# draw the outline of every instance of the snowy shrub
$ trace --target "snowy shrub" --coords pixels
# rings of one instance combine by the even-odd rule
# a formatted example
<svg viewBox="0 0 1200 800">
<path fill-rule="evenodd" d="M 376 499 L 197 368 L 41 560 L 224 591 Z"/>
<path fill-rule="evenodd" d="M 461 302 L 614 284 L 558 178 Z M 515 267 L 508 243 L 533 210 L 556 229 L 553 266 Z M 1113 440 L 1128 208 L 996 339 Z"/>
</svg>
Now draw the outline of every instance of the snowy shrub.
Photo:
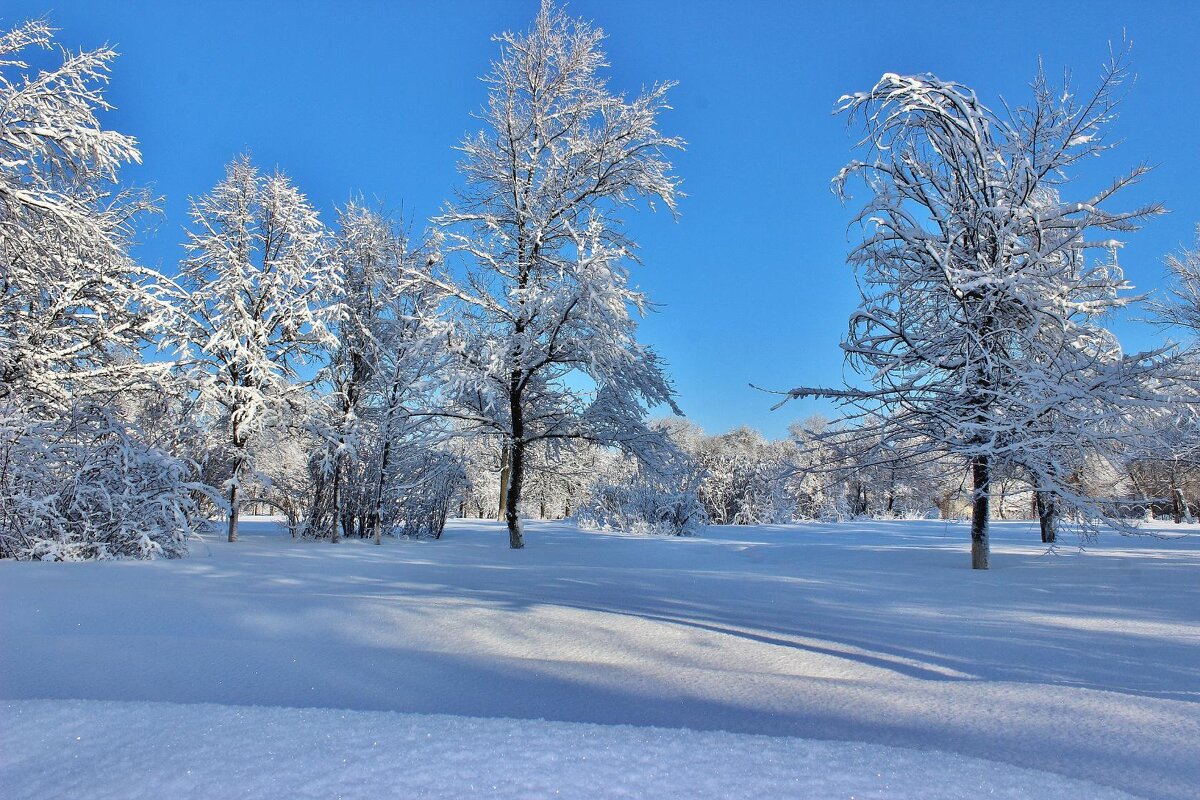
<svg viewBox="0 0 1200 800">
<path fill-rule="evenodd" d="M 0 409 L 0 556 L 22 559 L 76 561 L 89 559 L 179 557 L 187 553 L 187 540 L 201 524 L 192 492 L 198 487 L 189 480 L 191 469 L 188 463 L 138 441 L 123 424 L 98 406 L 85 407 L 62 417 L 43 419 L 9 406 Z"/>
<path fill-rule="evenodd" d="M 408 483 L 393 489 L 395 496 L 391 509 L 392 531 L 403 536 L 440 538 L 450 511 L 465 483 L 466 474 L 461 463 L 451 455 L 437 450 L 428 450 L 408 466 L 412 471 L 412 480 Z"/>
<path fill-rule="evenodd" d="M 697 533 L 709 520 L 698 495 L 701 474 L 687 459 L 688 464 L 676 463 L 673 469 L 655 471 L 637 466 L 631 470 L 618 468 L 597 483 L 576 518 L 582 527 L 650 534 L 689 535 Z"/>
<path fill-rule="evenodd" d="M 769 442 L 758 432 L 743 426 L 722 435 L 701 438 L 693 454 L 706 474 L 699 487 L 699 497 L 712 524 L 752 525 L 791 522 L 797 502 L 788 494 L 788 476 L 793 471 L 788 444 L 784 442 Z"/>
</svg>

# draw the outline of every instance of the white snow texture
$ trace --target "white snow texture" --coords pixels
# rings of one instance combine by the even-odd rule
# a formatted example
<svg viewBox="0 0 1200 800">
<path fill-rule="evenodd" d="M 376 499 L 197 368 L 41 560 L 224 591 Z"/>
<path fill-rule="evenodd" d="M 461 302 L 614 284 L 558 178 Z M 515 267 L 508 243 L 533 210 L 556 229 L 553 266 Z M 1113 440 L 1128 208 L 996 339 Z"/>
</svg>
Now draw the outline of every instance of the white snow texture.
<svg viewBox="0 0 1200 800">
<path fill-rule="evenodd" d="M 567 524 L 530 522 L 526 550 L 509 551 L 502 525 L 453 520 L 442 541 L 324 542 L 293 540 L 274 523 L 247 522 L 241 542 L 214 541 L 176 562 L 0 563 L 0 784 L 5 797 L 547 797 L 979 797 L 1196 797 L 1200 782 L 1200 536 L 1108 538 L 1082 552 L 1067 545 L 1047 555 L 1033 523 L 996 523 L 992 571 L 969 570 L 964 525 L 928 521 L 709 528 L 702 538 L 650 537 L 582 532 Z"/>
</svg>

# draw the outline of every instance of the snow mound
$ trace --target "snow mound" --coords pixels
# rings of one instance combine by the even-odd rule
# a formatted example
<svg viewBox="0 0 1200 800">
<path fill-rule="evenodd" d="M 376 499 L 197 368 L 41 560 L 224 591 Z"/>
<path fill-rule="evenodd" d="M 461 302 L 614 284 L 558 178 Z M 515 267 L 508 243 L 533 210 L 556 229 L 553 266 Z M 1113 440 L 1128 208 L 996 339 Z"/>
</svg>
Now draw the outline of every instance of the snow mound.
<svg viewBox="0 0 1200 800">
<path fill-rule="evenodd" d="M 618 798 L 823 798 L 957 800 L 964 797 L 1114 800 L 1132 795 L 1064 777 L 958 755 L 865 744 L 676 729 L 341 710 L 129 702 L 27 700 L 0 705 L 0 781 L 8 798 L 88 797 L 94 800 L 152 798 L 534 798 L 557 797 Z"/>
</svg>

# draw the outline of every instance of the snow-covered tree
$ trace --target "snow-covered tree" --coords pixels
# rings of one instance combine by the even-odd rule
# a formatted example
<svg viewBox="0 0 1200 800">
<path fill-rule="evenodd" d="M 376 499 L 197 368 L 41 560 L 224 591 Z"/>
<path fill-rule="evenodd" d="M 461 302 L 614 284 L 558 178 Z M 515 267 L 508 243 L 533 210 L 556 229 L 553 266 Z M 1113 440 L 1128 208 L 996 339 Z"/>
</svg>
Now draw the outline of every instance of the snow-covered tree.
<svg viewBox="0 0 1200 800">
<path fill-rule="evenodd" d="M 795 451 L 792 457 L 793 469 L 789 482 L 790 490 L 796 499 L 798 515 L 803 517 L 838 520 L 860 516 L 885 517 L 924 516 L 940 504 L 948 485 L 961 479 L 962 461 L 942 457 L 937 449 L 919 446 L 918 442 L 909 440 L 897 446 L 898 436 L 885 434 L 887 420 L 876 415 L 869 415 L 857 425 L 837 424 L 818 416 L 791 427 L 790 432 Z"/>
<path fill-rule="evenodd" d="M 320 443 L 313 455 L 313 487 L 305 534 L 338 540 L 341 535 L 371 537 L 378 545 L 384 532 L 408 535 L 439 534 L 446 514 L 464 482 L 463 462 L 445 448 L 449 425 L 442 415 L 447 326 L 441 315 L 444 296 L 435 273 L 441 263 L 436 239 L 414 247 L 399 225 L 385 215 L 356 202 L 348 205 L 339 215 L 332 252 L 342 278 L 338 318 L 330 329 L 336 342 L 317 381 L 320 398 L 310 424 Z"/>
<path fill-rule="evenodd" d="M 414 538 L 425 537 L 440 538 L 446 522 L 459 498 L 466 479 L 466 473 L 462 463 L 449 451 L 435 447 L 419 447 L 406 452 L 403 470 L 398 469 L 392 473 L 392 492 L 385 496 L 386 503 L 382 508 L 388 527 L 395 533 Z M 375 542 L 380 543 L 378 530 L 375 534 Z"/>
<path fill-rule="evenodd" d="M 192 200 L 186 259 L 180 264 L 179 291 L 175 298 L 181 312 L 168 339 L 181 350 L 199 396 L 220 414 L 215 422 L 224 428 L 223 440 L 231 461 L 223 483 L 228 503 L 228 539 L 237 539 L 240 488 L 253 475 L 253 440 L 268 427 L 281 424 L 289 401 L 299 401 L 304 387 L 297 370 L 330 342 L 329 323 L 339 312 L 333 300 L 338 296 L 341 279 L 337 261 L 330 257 L 327 233 L 310 203 L 283 173 L 264 175 L 243 154 L 227 166 L 225 176 L 209 194 Z"/>
<path fill-rule="evenodd" d="M 660 133 L 657 118 L 666 105 L 665 83 L 628 100 L 608 88 L 604 75 L 603 32 L 584 21 L 570 19 L 546 0 L 528 32 L 500 34 L 501 53 L 485 80 L 490 92 L 481 116 L 487 128 L 462 143 L 464 186 L 438 221 L 447 231 L 447 248 L 464 259 L 465 279 L 445 288 L 456 304 L 457 330 L 452 338 L 458 415 L 478 430 L 502 440 L 509 470 L 504 505 L 511 547 L 523 547 L 521 512 L 528 448 L 542 441 L 572 439 L 627 446 L 649 436 L 643 422 L 647 406 L 674 405 L 673 391 L 653 350 L 636 342 L 636 315 L 647 309 L 645 296 L 630 284 L 629 269 L 634 247 L 618 215 L 641 201 L 660 201 L 674 214 L 678 191 L 666 153 L 682 146 L 682 140 Z"/>
<path fill-rule="evenodd" d="M 498 437 L 458 435 L 448 443 L 448 448 L 458 457 L 464 468 L 465 480 L 461 489 L 459 515 L 465 517 L 492 518 L 499 507 L 499 482 L 501 449 Z"/>
<path fill-rule="evenodd" d="M 310 499 L 314 493 L 314 483 L 309 466 L 309 457 L 317 443 L 308 423 L 311 411 L 298 407 L 292 414 L 267 428 L 251 440 L 247 450 L 247 459 L 254 469 L 242 486 L 240 504 L 252 503 L 258 513 L 281 514 L 291 535 L 295 537 L 303 533 Z"/>
<path fill-rule="evenodd" d="M 327 407 L 315 416 L 314 424 L 324 444 L 315 456 L 316 483 L 306 533 L 338 541 L 339 531 L 353 528 L 354 503 L 346 501 L 356 477 L 354 467 L 365 445 L 362 415 L 379 383 L 386 335 L 394 326 L 388 315 L 396 296 L 401 293 L 408 242 L 383 215 L 354 201 L 339 213 L 330 256 L 338 261 L 342 277 L 339 301 L 341 313 L 330 328 L 336 343 L 318 381 L 326 391 L 321 400 Z"/>
<path fill-rule="evenodd" d="M 885 75 L 870 91 L 841 98 L 837 110 L 864 126 L 866 158 L 850 162 L 833 182 L 843 198 L 848 180 L 858 177 L 872 196 L 855 219 L 864 227 L 864 240 L 849 254 L 864 296 L 843 343 L 849 362 L 873 380 L 872 388 L 792 390 L 791 397 L 823 394 L 883 415 L 888 424 L 880 430 L 889 445 L 939 449 L 969 461 L 972 479 L 972 567 L 987 568 L 990 480 L 998 464 L 1019 463 L 1036 477 L 1037 489 L 1068 503 L 1088 503 L 1066 480 L 1060 455 L 1110 443 L 1122 402 L 1141 402 L 1138 374 L 1153 370 L 1157 356 L 1125 357 L 1114 337 L 1097 323 L 1100 316 L 1129 302 L 1111 234 L 1129 233 L 1162 209 L 1155 204 L 1128 211 L 1108 211 L 1112 198 L 1147 172 L 1139 167 L 1083 200 L 1063 200 L 1074 164 L 1111 148 L 1106 138 L 1126 73 L 1123 55 L 1109 60 L 1097 91 L 1079 100 L 1069 87 L 1054 89 L 1041 74 L 1034 80 L 1032 103 L 998 114 L 983 104 L 969 88 L 931 76 Z"/>
<path fill-rule="evenodd" d="M 708 436 L 698 429 L 683 435 L 682 426 L 672 426 L 672 440 L 694 459 L 701 474 L 698 496 L 705 509 L 708 522 L 713 524 L 732 525 L 779 523 L 791 521 L 795 508 L 795 501 L 789 490 L 789 480 L 794 468 L 793 449 L 790 442 L 770 442 L 759 432 L 743 426 L 717 436 Z"/>
<path fill-rule="evenodd" d="M 1151 410 L 1137 420 L 1142 423 L 1140 440 L 1132 449 L 1126 468 L 1134 484 L 1153 508 L 1155 499 L 1167 503 L 1176 524 L 1190 515 L 1188 495 L 1195 500 L 1200 486 L 1200 225 L 1197 225 L 1195 246 L 1168 255 L 1166 259 L 1168 278 L 1165 297 L 1151 304 L 1156 320 L 1165 328 L 1181 332 L 1186 338 L 1186 349 L 1181 370 L 1184 377 L 1175 381 L 1173 387 L 1182 401 L 1173 407 Z"/>
<path fill-rule="evenodd" d="M 1163 325 L 1178 328 L 1191 338 L 1193 344 L 1200 344 L 1200 223 L 1195 228 L 1195 246 L 1167 255 L 1166 262 L 1168 277 L 1167 296 L 1152 305 L 1157 318 Z"/>
<path fill-rule="evenodd" d="M 115 51 L 108 48 L 71 53 L 56 67 L 29 75 L 24 53 L 32 49 L 53 49 L 53 30 L 44 22 L 34 20 L 0 35 L 0 398 L 61 410 L 88 395 L 107 394 L 141 383 L 148 372 L 161 371 L 163 365 L 145 364 L 138 354 L 161 321 L 165 307 L 157 290 L 161 276 L 136 264 L 127 253 L 139 216 L 153 207 L 145 193 L 121 190 L 116 183 L 120 166 L 141 160 L 135 139 L 103 127 L 96 113 L 111 108 L 103 95 Z"/>
<path fill-rule="evenodd" d="M 122 190 L 117 184 L 119 168 L 141 159 L 134 139 L 103 127 L 97 115 L 111 107 L 103 97 L 114 50 L 64 51 L 62 63 L 31 75 L 26 58 L 35 50 L 54 50 L 53 29 L 36 20 L 0 34 L 0 557 L 72 560 L 85 558 L 179 556 L 199 523 L 191 463 L 145 441 L 129 423 L 127 404 L 133 393 L 159 388 L 169 365 L 142 361 L 141 352 L 167 316 L 159 274 L 139 266 L 127 252 L 139 218 L 153 207 L 145 193 Z"/>
<path fill-rule="evenodd" d="M 402 527 L 407 535 L 415 531 L 417 517 L 442 522 L 424 527 L 439 536 L 451 500 L 464 482 L 462 462 L 445 448 L 449 437 L 445 419 L 436 411 L 445 405 L 444 381 L 447 329 L 441 312 L 444 296 L 430 277 L 439 260 L 435 242 L 412 249 L 404 238 L 393 233 L 392 261 L 382 291 L 385 308 L 375 327 L 375 363 L 364 422 L 368 431 L 358 457 L 365 480 L 360 484 L 361 533 L 379 543 L 384 528 Z"/>
<path fill-rule="evenodd" d="M 538 518 L 571 517 L 588 496 L 602 466 L 608 459 L 604 448 L 579 440 L 552 440 L 531 448 L 528 459 L 525 494 L 527 504 L 536 510 Z"/>
<path fill-rule="evenodd" d="M 1129 449 L 1124 466 L 1133 488 L 1141 497 L 1149 514 L 1158 509 L 1168 509 L 1176 525 L 1191 516 L 1191 507 L 1200 497 L 1200 415 L 1195 404 L 1151 411 L 1139 421 L 1139 435 L 1137 444 Z"/>
<path fill-rule="evenodd" d="M 796 517 L 800 519 L 812 519 L 833 518 L 840 516 L 836 481 L 831 480 L 824 466 L 832 461 L 833 453 L 824 436 L 830 425 L 828 418 L 818 414 L 789 425 L 789 438 L 793 447 L 793 470 L 788 480 L 789 492 L 793 499 Z"/>
</svg>

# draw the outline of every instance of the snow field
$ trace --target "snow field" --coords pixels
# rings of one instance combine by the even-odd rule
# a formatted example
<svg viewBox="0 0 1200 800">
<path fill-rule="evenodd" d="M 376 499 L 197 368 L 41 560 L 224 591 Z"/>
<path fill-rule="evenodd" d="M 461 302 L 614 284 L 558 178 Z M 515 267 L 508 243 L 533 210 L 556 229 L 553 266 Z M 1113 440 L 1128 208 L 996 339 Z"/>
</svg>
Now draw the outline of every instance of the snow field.
<svg viewBox="0 0 1200 800">
<path fill-rule="evenodd" d="M 1124 800 L 1128 794 L 1054 775 L 945 753 L 911 751 L 874 745 L 642 727 L 335 710 L 80 701 L 16 701 L 5 705 L 0 763 L 11 798 L 70 797 L 121 800 L 173 798 L 554 798 L 826 798 L 955 800 L 966 797 Z"/>
<path fill-rule="evenodd" d="M 1029 770 L 1154 798 L 1195 798 L 1200 781 L 1200 536 L 1105 538 L 1083 553 L 1068 543 L 1048 554 L 1029 523 L 997 523 L 992 571 L 968 570 L 965 526 L 925 521 L 708 529 L 703 537 L 684 539 L 588 533 L 560 523 L 529 523 L 529 547 L 512 552 L 496 522 L 454 521 L 441 542 L 323 543 L 292 540 L 271 523 L 250 521 L 241 542 L 210 541 L 181 561 L 64 564 L 0 562 L 0 699 L 16 701 L 4 710 L 3 781 L 39 794 L 58 785 L 67 797 L 78 780 L 106 787 L 113 759 L 139 758 L 148 770 L 188 740 L 196 767 L 247 782 L 304 780 L 304 764 L 370 763 L 343 772 L 347 796 L 369 796 L 383 779 L 436 796 L 456 781 L 492 774 L 498 797 L 543 796 L 542 773 L 551 775 L 566 795 L 625 789 L 590 757 L 586 769 L 545 773 L 534 757 L 506 758 L 513 739 L 527 740 L 538 757 L 571 764 L 579 742 L 634 737 L 629 727 L 568 734 L 560 722 L 690 730 L 643 731 L 629 749 L 611 745 L 634 779 L 652 781 L 640 758 L 656 764 L 662 781 L 693 790 L 704 775 L 727 792 L 762 776 L 753 793 L 787 797 L 791 782 L 829 781 L 831 797 L 876 790 L 889 797 L 988 796 L 970 759 L 986 759 L 994 770 Z M 85 767 L 65 768 L 59 741 L 63 714 L 92 729 Z M 430 774 L 403 744 L 424 727 L 447 732 Z M 871 756 L 888 785 L 881 788 L 854 761 L 861 743 L 906 750 Z M 1094 791 L 1038 789 L 1015 773 L 994 783 L 1022 787 L 1023 796 L 1105 796 Z M 787 768 L 773 771 L 744 752 L 774 753 Z M 219 782 L 197 782 L 196 796 L 227 796 Z M 374 774 L 373 741 L 384 742 L 386 770 Z M 296 736 L 256 737 L 252 731 L 269 723 Z M 508 740 L 480 745 L 458 725 Z M 667 754 L 693 749 L 708 771 Z M 238 726 L 228 737 L 197 738 L 195 731 Z M 171 760 L 146 785 L 176 774 Z M 344 733 L 328 722 L 346 714 Z M 350 712 L 403 712 L 381 717 Z"/>
</svg>

